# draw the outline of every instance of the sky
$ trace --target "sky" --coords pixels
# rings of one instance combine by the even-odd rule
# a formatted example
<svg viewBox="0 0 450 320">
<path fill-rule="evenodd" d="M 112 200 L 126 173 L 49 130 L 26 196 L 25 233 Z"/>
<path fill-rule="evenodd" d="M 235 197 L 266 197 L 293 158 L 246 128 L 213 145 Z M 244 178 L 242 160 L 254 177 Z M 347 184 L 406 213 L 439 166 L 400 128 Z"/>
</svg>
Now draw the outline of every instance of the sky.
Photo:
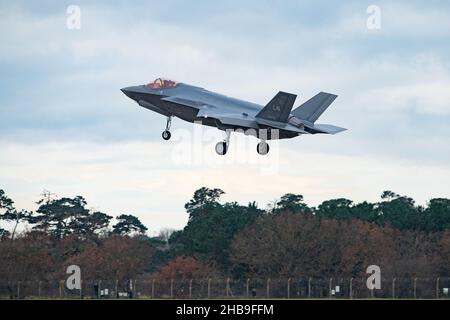
<svg viewBox="0 0 450 320">
<path fill-rule="evenodd" d="M 116 216 L 125 213 L 137 215 L 153 234 L 163 228 L 181 229 L 189 218 L 183 207 L 199 187 L 221 188 L 226 192 L 222 201 L 257 202 L 262 209 L 285 193 L 303 194 L 306 204 L 315 206 L 328 199 L 344 197 L 356 201 L 378 201 L 382 191 L 389 190 L 412 197 L 421 205 L 436 197 L 450 197 L 450 3 L 445 1 L 282 1 L 7 1 L 0 1 L 0 186 L 15 202 L 16 207 L 33 210 L 44 189 L 61 196 L 84 195 L 90 208 Z M 270 153 L 263 157 L 256 153 L 257 139 L 238 134 L 232 134 L 230 149 L 225 158 L 214 154 L 214 144 L 223 138 L 220 131 L 173 119 L 172 140 L 161 140 L 166 119 L 139 106 L 121 93 L 120 88 L 147 83 L 161 76 L 264 105 L 280 90 L 297 94 L 296 107 L 320 91 L 337 94 L 338 98 L 317 122 L 346 127 L 347 131 L 334 135 L 312 135 L 286 140 L 270 142 Z M 71 6 L 75 5 L 80 11 L 79 28 L 73 28 Z M 371 28 L 374 16 L 371 5 L 379 9 L 379 28 Z"/>
</svg>

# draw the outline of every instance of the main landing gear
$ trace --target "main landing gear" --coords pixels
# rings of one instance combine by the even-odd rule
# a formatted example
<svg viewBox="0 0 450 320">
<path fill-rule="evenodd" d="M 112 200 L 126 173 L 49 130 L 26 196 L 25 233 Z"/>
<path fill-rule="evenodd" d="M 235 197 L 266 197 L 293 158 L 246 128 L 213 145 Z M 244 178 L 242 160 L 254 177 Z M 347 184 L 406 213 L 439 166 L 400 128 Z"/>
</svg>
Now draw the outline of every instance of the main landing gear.
<svg viewBox="0 0 450 320">
<path fill-rule="evenodd" d="M 171 134 L 169 130 L 170 130 L 171 122 L 171 116 L 168 116 L 167 119 L 166 128 L 162 133 L 162 138 L 165 140 L 169 140 L 171 138 Z"/>
<path fill-rule="evenodd" d="M 215 150 L 218 155 L 225 155 L 227 152 L 229 145 L 229 141 L 231 133 L 230 131 L 226 130 L 226 140 L 225 138 L 222 142 L 218 142 L 215 147 Z"/>
<path fill-rule="evenodd" d="M 225 137 L 227 138 L 222 141 L 217 143 L 215 147 L 215 150 L 218 155 L 224 155 L 226 154 L 229 147 L 229 143 L 231 131 L 226 131 L 227 136 Z M 269 146 L 266 141 L 263 140 L 257 144 L 257 150 L 258 154 L 262 155 L 266 155 L 269 151 Z"/>
<path fill-rule="evenodd" d="M 266 155 L 269 151 L 269 146 L 265 141 L 261 141 L 261 142 L 257 144 L 257 150 L 258 154 L 262 155 Z"/>
</svg>

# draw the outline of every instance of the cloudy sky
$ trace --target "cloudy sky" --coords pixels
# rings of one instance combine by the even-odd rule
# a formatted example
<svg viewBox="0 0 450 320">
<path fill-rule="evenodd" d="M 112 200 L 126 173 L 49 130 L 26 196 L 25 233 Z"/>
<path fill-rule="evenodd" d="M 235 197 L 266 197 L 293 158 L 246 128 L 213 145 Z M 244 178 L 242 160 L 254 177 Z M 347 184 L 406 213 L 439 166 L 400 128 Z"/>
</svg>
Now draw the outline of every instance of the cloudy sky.
<svg viewBox="0 0 450 320">
<path fill-rule="evenodd" d="M 0 185 L 20 208 L 37 209 L 34 203 L 45 188 L 61 196 L 84 195 L 90 207 L 112 214 L 131 213 L 140 217 L 153 233 L 164 227 L 182 228 L 188 219 L 183 206 L 200 186 L 221 188 L 226 192 L 223 201 L 256 202 L 262 207 L 287 192 L 303 194 L 308 205 L 316 205 L 329 198 L 344 197 L 357 201 L 377 201 L 382 191 L 387 189 L 410 196 L 422 204 L 434 197 L 450 197 L 450 3 L 442 1 L 283 1 L 247 1 L 0 1 Z M 221 133 L 175 119 L 172 124 L 173 140 L 163 141 L 160 136 L 165 124 L 164 117 L 139 107 L 120 92 L 122 87 L 150 82 L 160 75 L 264 105 L 280 90 L 298 94 L 296 106 L 321 90 L 337 94 L 338 98 L 319 120 L 350 129 L 335 136 L 317 135 L 271 143 L 271 153 L 264 158 L 256 154 L 257 139 L 233 135 L 231 149 L 225 158 L 215 155 L 214 144 L 222 138 Z M 81 11 L 80 29 L 67 29 L 68 5 L 77 5 Z M 368 5 L 377 5 L 381 11 L 380 29 L 368 29 Z"/>
</svg>

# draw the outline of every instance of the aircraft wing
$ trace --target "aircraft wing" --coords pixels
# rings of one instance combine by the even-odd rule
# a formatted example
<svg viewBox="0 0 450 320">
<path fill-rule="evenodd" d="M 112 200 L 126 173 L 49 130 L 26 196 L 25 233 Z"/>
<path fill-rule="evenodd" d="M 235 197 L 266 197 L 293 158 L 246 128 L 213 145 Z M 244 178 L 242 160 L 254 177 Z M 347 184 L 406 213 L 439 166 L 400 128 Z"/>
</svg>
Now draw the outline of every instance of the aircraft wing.
<svg viewBox="0 0 450 320">
<path fill-rule="evenodd" d="M 200 108 L 205 105 L 199 102 L 183 98 L 175 96 L 171 96 L 169 97 L 161 98 L 162 101 L 166 101 L 169 102 L 186 106 L 196 108 Z"/>
<path fill-rule="evenodd" d="M 253 128 L 257 129 L 258 127 L 257 123 L 253 119 L 249 119 L 248 117 L 243 114 L 235 113 L 226 113 L 220 112 L 213 107 L 209 106 L 204 106 L 198 111 L 197 117 L 204 118 L 213 118 L 218 120 L 222 123 L 226 125 Z"/>
</svg>

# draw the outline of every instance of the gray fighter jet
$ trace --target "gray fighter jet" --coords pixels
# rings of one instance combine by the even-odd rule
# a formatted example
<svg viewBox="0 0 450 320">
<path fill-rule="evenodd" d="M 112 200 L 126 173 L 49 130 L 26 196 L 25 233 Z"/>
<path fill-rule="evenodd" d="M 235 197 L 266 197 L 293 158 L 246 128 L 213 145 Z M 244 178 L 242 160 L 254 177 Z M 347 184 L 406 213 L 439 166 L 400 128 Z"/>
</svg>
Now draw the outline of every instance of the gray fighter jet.
<svg viewBox="0 0 450 320">
<path fill-rule="evenodd" d="M 295 100 L 297 95 L 280 91 L 275 96 L 265 107 L 257 104 L 233 98 L 209 91 L 203 88 L 163 78 L 159 78 L 154 81 L 145 85 L 132 86 L 121 89 L 123 93 L 143 107 L 167 117 L 166 127 L 162 134 L 163 140 L 169 140 L 171 136 L 170 130 L 171 118 L 175 116 L 189 122 L 199 122 L 204 125 L 215 127 L 226 132 L 226 138 L 214 147 L 219 155 L 225 155 L 228 149 L 230 134 L 235 131 L 254 136 L 261 140 L 257 145 L 257 153 L 264 155 L 268 153 L 269 147 L 266 140 L 291 138 L 304 134 L 334 134 L 347 129 L 325 124 L 316 124 L 315 122 L 334 100 L 337 96 L 332 94 L 321 92 L 292 111 Z"/>
</svg>

